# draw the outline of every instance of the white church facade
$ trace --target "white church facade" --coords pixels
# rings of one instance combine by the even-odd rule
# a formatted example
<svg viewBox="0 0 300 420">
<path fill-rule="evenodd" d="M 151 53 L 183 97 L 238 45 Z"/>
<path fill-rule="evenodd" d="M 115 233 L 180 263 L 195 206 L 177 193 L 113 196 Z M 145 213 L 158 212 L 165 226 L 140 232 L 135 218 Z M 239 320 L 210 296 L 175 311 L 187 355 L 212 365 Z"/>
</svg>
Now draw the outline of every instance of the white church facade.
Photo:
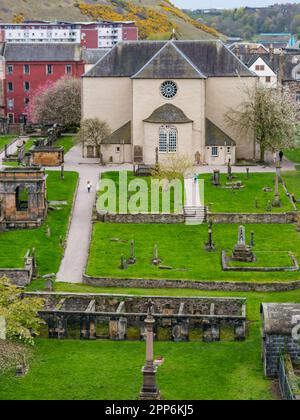
<svg viewBox="0 0 300 420">
<path fill-rule="evenodd" d="M 252 159 L 254 155 L 254 141 L 252 132 L 248 136 L 242 135 L 226 124 L 225 115 L 230 108 L 237 108 L 245 98 L 243 86 L 254 86 L 258 78 L 220 41 L 158 41 L 122 42 L 109 51 L 96 65 L 83 76 L 83 99 L 82 108 L 83 118 L 98 118 L 107 122 L 113 132 L 104 142 L 101 148 L 104 162 L 119 163 L 142 163 L 153 166 L 157 159 L 162 162 L 174 154 L 187 155 L 197 164 L 226 165 L 230 159 L 233 164 L 238 159 Z M 91 145 L 86 146 L 86 156 L 93 157 L 97 150 Z"/>
</svg>

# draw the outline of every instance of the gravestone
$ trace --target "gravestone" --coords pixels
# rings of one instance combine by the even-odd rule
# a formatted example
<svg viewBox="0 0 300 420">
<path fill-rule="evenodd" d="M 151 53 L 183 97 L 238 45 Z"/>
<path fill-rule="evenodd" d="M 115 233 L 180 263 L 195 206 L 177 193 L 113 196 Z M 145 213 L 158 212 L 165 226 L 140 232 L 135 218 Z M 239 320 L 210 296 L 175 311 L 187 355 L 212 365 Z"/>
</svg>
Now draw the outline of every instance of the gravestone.
<svg viewBox="0 0 300 420">
<path fill-rule="evenodd" d="M 255 261 L 255 257 L 252 251 L 251 247 L 246 244 L 246 235 L 245 228 L 244 226 L 240 226 L 238 230 L 238 241 L 234 249 L 232 257 L 232 260 L 236 261 L 245 262 L 253 262 Z"/>
<path fill-rule="evenodd" d="M 250 168 L 246 168 L 247 178 L 248 181 L 250 178 Z"/>
<path fill-rule="evenodd" d="M 283 207 L 282 206 L 282 205 L 279 193 L 279 178 L 277 174 L 276 173 L 275 182 L 275 191 L 274 198 L 272 203 L 272 207 L 277 208 Z"/>
<path fill-rule="evenodd" d="M 232 172 L 231 159 L 229 159 L 227 166 L 227 178 L 230 182 L 231 181 L 233 177 L 232 176 Z"/>
<path fill-rule="evenodd" d="M 254 231 L 251 231 L 251 233 L 250 246 L 253 247 L 255 246 L 254 239 L 255 235 Z"/>
<path fill-rule="evenodd" d="M 205 249 L 209 252 L 215 251 L 215 246 L 213 240 L 213 231 L 212 227 L 213 227 L 212 221 L 210 221 L 208 227 L 208 240 L 205 245 Z"/>
<path fill-rule="evenodd" d="M 201 163 L 201 154 L 198 152 L 196 152 L 195 156 L 195 160 L 197 166 L 198 164 L 198 167 Z"/>
<path fill-rule="evenodd" d="M 124 270 L 128 268 L 128 265 L 125 259 L 124 255 L 122 255 L 121 258 L 121 263 L 119 267 L 119 269 Z"/>
<path fill-rule="evenodd" d="M 159 258 L 158 250 L 158 246 L 156 244 L 154 247 L 154 250 L 152 262 L 153 265 L 157 266 L 162 262 Z"/>
<path fill-rule="evenodd" d="M 221 185 L 220 180 L 220 171 L 218 170 L 214 170 L 213 173 L 212 184 L 215 186 L 219 186 Z"/>
<path fill-rule="evenodd" d="M 135 251 L 135 247 L 134 240 L 132 240 L 130 246 L 131 250 L 130 251 L 130 257 L 127 262 L 127 264 L 132 265 L 134 265 L 136 262 Z"/>
</svg>

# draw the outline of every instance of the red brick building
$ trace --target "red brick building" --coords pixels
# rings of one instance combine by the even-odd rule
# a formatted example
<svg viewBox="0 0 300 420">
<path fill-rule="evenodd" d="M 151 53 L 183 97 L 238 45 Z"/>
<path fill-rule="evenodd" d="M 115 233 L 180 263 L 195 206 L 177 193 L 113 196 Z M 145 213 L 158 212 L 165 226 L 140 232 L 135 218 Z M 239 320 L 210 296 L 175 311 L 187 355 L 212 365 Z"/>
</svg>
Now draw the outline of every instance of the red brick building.
<svg viewBox="0 0 300 420">
<path fill-rule="evenodd" d="M 53 43 L 49 44 L 44 43 L 30 44 L 20 44 L 6 43 L 4 51 L 6 80 L 5 81 L 5 113 L 9 119 L 9 123 L 26 123 L 28 116 L 28 108 L 31 97 L 36 90 L 50 82 L 55 82 L 65 76 L 79 77 L 83 75 L 84 71 L 84 62 L 82 58 L 82 50 L 79 44 L 66 43 L 62 44 L 57 44 Z"/>
</svg>

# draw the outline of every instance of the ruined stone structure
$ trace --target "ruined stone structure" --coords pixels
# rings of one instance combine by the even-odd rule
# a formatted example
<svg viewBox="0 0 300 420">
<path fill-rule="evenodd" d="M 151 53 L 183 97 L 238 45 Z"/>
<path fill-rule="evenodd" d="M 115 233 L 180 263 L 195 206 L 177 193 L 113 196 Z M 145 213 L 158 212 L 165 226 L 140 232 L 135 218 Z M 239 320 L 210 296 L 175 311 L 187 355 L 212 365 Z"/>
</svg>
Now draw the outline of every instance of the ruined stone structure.
<svg viewBox="0 0 300 420">
<path fill-rule="evenodd" d="M 31 157 L 31 165 L 36 166 L 50 167 L 54 167 L 61 166 L 64 162 L 64 148 L 62 147 L 37 146 L 35 146 L 30 149 Z"/>
<path fill-rule="evenodd" d="M 27 293 L 26 296 L 42 297 L 45 301 L 45 307 L 39 314 L 45 321 L 48 326 L 50 338 L 71 338 L 94 339 L 99 338 L 116 340 L 135 339 L 145 339 L 145 320 L 148 309 L 149 296 L 116 295 L 61 293 Z M 221 337 L 222 328 L 232 327 L 232 337 L 237 341 L 245 340 L 246 334 L 246 300 L 237 298 L 188 298 L 166 297 L 150 297 L 153 302 L 155 324 L 154 331 L 155 338 L 159 340 L 187 341 L 192 337 L 206 342 L 219 341 Z"/>
<path fill-rule="evenodd" d="M 287 354 L 290 356 L 293 362 L 299 361 L 300 357 L 300 347 L 299 343 L 300 335 L 300 304 L 262 304 L 261 310 L 263 325 L 263 358 L 265 375 L 268 377 L 277 377 L 279 372 L 279 362 L 282 355 Z"/>
<path fill-rule="evenodd" d="M 23 228 L 33 228 L 41 225 L 46 216 L 47 211 L 46 194 L 46 182 L 45 171 L 38 167 L 35 168 L 29 167 L 27 168 L 7 168 L 0 172 L 0 228 L 4 229 Z"/>
</svg>

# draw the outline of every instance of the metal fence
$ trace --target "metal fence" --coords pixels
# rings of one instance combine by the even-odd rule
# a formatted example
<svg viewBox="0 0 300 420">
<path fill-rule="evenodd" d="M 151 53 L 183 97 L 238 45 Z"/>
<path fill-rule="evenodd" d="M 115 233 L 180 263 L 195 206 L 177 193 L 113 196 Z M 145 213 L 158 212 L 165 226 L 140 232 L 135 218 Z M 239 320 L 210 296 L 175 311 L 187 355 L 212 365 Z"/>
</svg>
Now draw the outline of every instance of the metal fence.
<svg viewBox="0 0 300 420">
<path fill-rule="evenodd" d="M 284 357 L 281 357 L 279 363 L 279 384 L 282 397 L 285 400 L 296 400 L 296 398 L 293 392 L 286 370 L 285 361 Z"/>
</svg>

